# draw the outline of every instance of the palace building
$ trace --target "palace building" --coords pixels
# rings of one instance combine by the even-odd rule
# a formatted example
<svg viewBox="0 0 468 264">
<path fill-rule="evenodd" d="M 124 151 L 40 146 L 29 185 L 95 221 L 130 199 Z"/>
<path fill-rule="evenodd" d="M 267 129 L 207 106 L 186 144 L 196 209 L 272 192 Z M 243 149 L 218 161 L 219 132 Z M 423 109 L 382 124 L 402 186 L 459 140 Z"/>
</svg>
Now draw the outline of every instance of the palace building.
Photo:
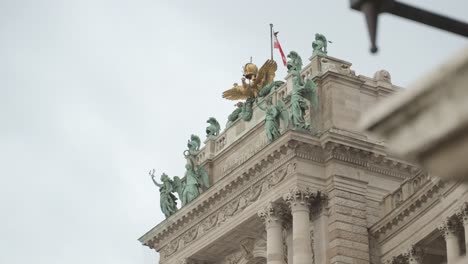
<svg viewBox="0 0 468 264">
<path fill-rule="evenodd" d="M 181 179 L 171 179 L 167 176 L 159 186 L 161 191 L 161 206 L 167 218 L 150 230 L 139 239 L 142 244 L 160 253 L 160 264 L 364 264 L 368 263 L 455 264 L 468 249 L 468 186 L 461 180 L 444 181 L 410 162 L 390 154 L 382 136 L 362 131 L 360 127 L 360 119 L 379 102 L 402 89 L 393 84 L 389 72 L 380 69 L 371 77 L 356 75 L 349 62 L 315 52 L 303 68 L 293 53 L 288 64 L 289 73 L 283 82 L 271 82 L 276 65 L 266 71 L 272 75 L 264 78 L 268 61 L 258 70 L 255 65 L 245 65 L 252 74 L 243 75 L 252 82 L 242 82 L 244 89 L 254 89 L 229 117 L 228 127 L 221 131 L 216 131 L 217 121 L 213 122 L 203 146 L 194 136 L 185 153 L 187 160 L 187 175 Z M 179 209 L 174 207 L 170 192 L 177 194 L 184 203 Z M 385 125 L 392 128 L 405 119 L 392 118 Z M 413 112 L 409 111 L 402 116 L 410 119 Z M 234 92 L 226 92 L 225 97 L 233 96 Z"/>
</svg>

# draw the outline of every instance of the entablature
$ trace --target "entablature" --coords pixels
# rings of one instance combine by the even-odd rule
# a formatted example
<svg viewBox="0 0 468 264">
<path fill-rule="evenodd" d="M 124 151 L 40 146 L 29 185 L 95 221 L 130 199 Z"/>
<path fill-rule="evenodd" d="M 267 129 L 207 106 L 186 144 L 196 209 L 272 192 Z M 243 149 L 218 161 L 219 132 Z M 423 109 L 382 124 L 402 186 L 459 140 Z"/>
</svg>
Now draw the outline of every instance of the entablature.
<svg viewBox="0 0 468 264">
<path fill-rule="evenodd" d="M 380 220 L 370 228 L 370 233 L 380 241 L 382 241 L 399 231 L 404 224 L 413 219 L 430 207 L 440 199 L 440 193 L 444 186 L 444 183 L 438 179 L 429 177 L 425 174 L 422 173 L 404 182 L 402 186 L 384 198 L 384 206 L 390 208 L 385 208 L 387 214 Z M 403 188 L 407 189 L 408 194 L 403 195 Z"/>
<path fill-rule="evenodd" d="M 185 245 L 195 240 L 200 235 L 218 227 L 228 218 L 241 211 L 257 200 L 264 193 L 277 185 L 286 178 L 293 175 L 296 170 L 296 158 L 308 160 L 321 164 L 333 161 L 343 162 L 369 171 L 403 179 L 409 178 L 420 172 L 416 167 L 393 158 L 381 152 L 382 146 L 368 141 L 357 135 L 336 129 L 327 131 L 318 137 L 311 134 L 292 130 L 288 131 L 275 141 L 263 147 L 249 159 L 239 164 L 195 200 L 178 211 L 139 239 L 142 243 L 161 252 L 161 257 L 165 258 L 176 252 L 181 243 Z"/>
</svg>

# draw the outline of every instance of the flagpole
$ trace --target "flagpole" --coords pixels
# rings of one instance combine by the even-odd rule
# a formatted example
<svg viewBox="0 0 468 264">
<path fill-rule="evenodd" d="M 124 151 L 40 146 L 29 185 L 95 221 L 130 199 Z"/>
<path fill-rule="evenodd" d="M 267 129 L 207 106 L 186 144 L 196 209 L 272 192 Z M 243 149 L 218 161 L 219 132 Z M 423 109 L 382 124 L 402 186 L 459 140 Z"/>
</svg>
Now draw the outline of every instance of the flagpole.
<svg viewBox="0 0 468 264">
<path fill-rule="evenodd" d="M 273 34 L 273 24 L 270 23 L 270 37 L 271 53 L 271 60 L 273 60 L 273 42 L 272 38 Z"/>
</svg>

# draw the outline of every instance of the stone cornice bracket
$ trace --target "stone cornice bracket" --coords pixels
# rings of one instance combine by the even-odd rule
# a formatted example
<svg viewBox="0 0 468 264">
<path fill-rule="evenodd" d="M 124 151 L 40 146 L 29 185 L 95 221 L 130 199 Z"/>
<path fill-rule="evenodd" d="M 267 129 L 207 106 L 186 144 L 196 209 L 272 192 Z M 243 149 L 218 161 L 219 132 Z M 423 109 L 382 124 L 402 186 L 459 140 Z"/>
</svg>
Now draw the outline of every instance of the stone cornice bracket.
<svg viewBox="0 0 468 264">
<path fill-rule="evenodd" d="M 440 224 L 438 228 L 445 240 L 447 237 L 453 234 L 459 230 L 460 228 L 459 222 L 457 221 L 458 219 L 452 217 L 448 217 L 442 222 L 444 223 Z"/>
<path fill-rule="evenodd" d="M 468 204 L 466 201 L 461 207 L 457 213 L 456 213 L 459 218 L 463 223 L 464 225 L 468 225 Z"/>
<path fill-rule="evenodd" d="M 296 140 L 289 140 L 287 143 L 287 147 L 290 149 L 295 150 L 304 143 L 301 142 Z"/>
<path fill-rule="evenodd" d="M 287 214 L 287 212 L 284 207 L 279 204 L 279 203 L 270 202 L 257 213 L 260 218 L 264 221 L 265 225 L 267 228 L 271 226 L 278 225 L 284 226 L 282 225 L 284 225 L 286 221 L 285 221 Z"/>
</svg>

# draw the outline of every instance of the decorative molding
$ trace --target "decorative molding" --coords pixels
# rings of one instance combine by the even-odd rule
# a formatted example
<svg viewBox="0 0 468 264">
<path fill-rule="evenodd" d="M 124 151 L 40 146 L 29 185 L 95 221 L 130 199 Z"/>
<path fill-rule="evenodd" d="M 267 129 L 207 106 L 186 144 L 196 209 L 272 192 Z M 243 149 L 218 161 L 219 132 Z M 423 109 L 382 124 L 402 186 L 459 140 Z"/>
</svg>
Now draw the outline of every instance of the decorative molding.
<svg viewBox="0 0 468 264">
<path fill-rule="evenodd" d="M 389 264 L 421 264 L 424 262 L 422 262 L 424 254 L 424 250 L 421 248 L 414 245 L 410 245 L 409 249 L 397 256 L 394 256 L 387 260 L 382 262 Z"/>
<path fill-rule="evenodd" d="M 243 251 L 239 250 L 226 256 L 221 263 L 222 264 L 236 264 L 240 262 L 245 256 Z"/>
<path fill-rule="evenodd" d="M 424 255 L 424 250 L 421 248 L 413 245 L 403 254 L 407 257 L 410 264 L 422 264 L 422 262 Z"/>
<path fill-rule="evenodd" d="M 312 264 L 316 263 L 315 262 L 315 256 L 314 245 L 315 241 L 314 238 L 314 234 L 313 230 L 310 230 L 310 240 L 311 242 L 310 246 L 312 253 Z"/>
<path fill-rule="evenodd" d="M 255 239 L 253 238 L 246 238 L 240 241 L 241 250 L 242 249 L 244 253 L 244 258 L 248 260 L 253 258 L 253 252 L 255 244 Z"/>
<path fill-rule="evenodd" d="M 296 186 L 287 193 L 283 195 L 283 199 L 290 207 L 293 212 L 297 207 L 306 208 L 310 211 L 310 207 L 313 202 L 320 201 L 321 199 L 321 194 L 319 191 L 315 192 L 311 191 L 308 187 L 300 187 Z"/>
<path fill-rule="evenodd" d="M 295 157 L 323 163 L 333 159 L 349 163 L 369 170 L 372 168 L 364 161 L 371 155 L 379 158 L 373 163 L 377 164 L 381 163 L 391 171 L 396 170 L 403 170 L 404 174 L 398 176 L 403 179 L 410 173 L 417 173 L 415 167 L 392 160 L 384 156 L 378 156 L 368 151 L 329 141 L 323 145 L 317 145 L 318 142 L 310 142 L 306 143 L 309 139 L 301 134 L 292 134 L 299 139 L 290 138 L 283 144 L 276 145 L 276 149 L 260 159 L 256 159 L 256 163 L 250 164 L 248 169 L 239 172 L 233 169 L 229 174 L 236 173 L 235 177 L 224 178 L 219 182 L 222 186 L 218 187 L 215 191 L 207 191 L 191 204 L 180 210 L 166 221 L 157 226 L 140 239 L 146 245 L 159 251 L 162 261 L 175 253 L 181 248 L 194 242 L 201 236 L 215 229 L 256 201 L 266 192 L 281 182 L 287 174 L 296 170 L 296 163 L 285 164 Z M 400 172 L 391 173 L 387 172 L 386 175 L 396 175 Z M 312 207 L 311 213 L 316 209 Z M 292 195 L 288 199 L 293 199 Z"/>
<path fill-rule="evenodd" d="M 245 191 L 228 202 L 222 207 L 201 221 L 195 224 L 187 231 L 175 238 L 167 245 L 160 250 L 161 259 L 166 259 L 178 251 L 181 245 L 186 246 L 212 230 L 220 226 L 235 215 L 241 212 L 246 208 L 259 199 L 259 197 L 282 181 L 286 176 L 294 173 L 296 169 L 296 163 L 292 162 L 276 170 L 267 177 L 262 180 L 255 183 Z"/>
<path fill-rule="evenodd" d="M 468 225 L 468 202 L 464 202 L 460 208 L 456 213 L 460 220 L 465 226 Z"/>
<path fill-rule="evenodd" d="M 447 217 L 438 227 L 438 229 L 441 233 L 444 238 L 445 239 L 446 239 L 450 236 L 456 234 L 456 232 L 460 230 L 461 228 L 460 223 L 456 217 Z"/>
<path fill-rule="evenodd" d="M 393 210 L 385 216 L 370 228 L 370 233 L 378 239 L 382 236 L 388 237 L 389 231 L 396 230 L 405 224 L 413 219 L 419 212 L 424 211 L 427 207 L 432 205 L 435 202 L 440 199 L 439 194 L 444 186 L 444 182 L 439 181 L 437 182 L 432 182 L 426 186 L 424 191 L 412 199 L 409 199 L 401 203 L 399 210 Z"/>
<path fill-rule="evenodd" d="M 283 225 L 286 221 L 285 217 L 289 214 L 281 204 L 277 203 L 269 202 L 267 205 L 258 212 L 258 216 L 263 220 L 267 228 L 271 225 Z"/>
<path fill-rule="evenodd" d="M 236 177 L 229 177 L 233 180 L 222 180 L 223 186 L 214 192 L 209 190 L 203 194 L 191 204 L 180 210 L 164 222 L 154 228 L 146 234 L 140 240 L 144 245 L 160 250 L 164 245 L 159 244 L 163 241 L 167 241 L 168 237 L 178 236 L 188 230 L 191 223 L 201 215 L 210 215 L 210 219 L 206 220 L 203 228 L 207 230 L 213 228 L 219 220 L 216 216 L 212 215 L 213 208 L 218 208 L 227 200 L 240 194 L 246 188 L 267 175 L 268 171 L 272 171 L 294 157 L 297 157 L 322 163 L 334 159 L 350 163 L 368 170 L 373 171 L 373 167 L 364 162 L 367 157 L 371 152 L 339 143 L 329 141 L 323 145 L 317 145 L 318 142 L 310 142 L 306 143 L 309 139 L 301 134 L 291 131 L 291 138 L 263 158 L 258 161 L 242 172 L 236 172 Z M 373 164 L 382 164 L 383 169 L 376 172 L 386 175 L 390 175 L 402 178 L 408 177 L 408 173 L 417 173 L 418 170 L 413 166 L 388 159 L 386 156 L 378 155 L 374 153 L 373 156 L 378 158 Z M 340 137 L 335 140 L 344 140 L 345 135 L 333 133 L 334 137 Z M 228 216 L 230 215 L 229 208 L 225 208 Z M 234 201 L 231 210 L 236 210 Z M 271 179 L 273 185 L 275 179 Z M 233 174 L 233 170 L 228 174 Z"/>
<path fill-rule="evenodd" d="M 386 156 L 369 151 L 332 141 L 326 143 L 323 152 L 323 158 L 324 162 L 334 159 L 340 161 L 353 164 L 372 172 L 399 178 L 404 179 L 409 179 L 419 171 L 419 169 L 411 165 L 394 160 Z"/>
<path fill-rule="evenodd" d="M 408 256 L 402 255 L 398 255 L 400 256 L 395 256 L 390 259 L 385 261 L 384 263 L 387 264 L 408 264 L 409 258 L 408 260 Z"/>
<path fill-rule="evenodd" d="M 276 170 L 288 161 L 295 155 L 294 151 L 290 151 L 287 144 L 280 146 L 268 156 L 269 158 L 262 159 L 243 172 L 215 192 L 208 191 L 201 195 L 199 199 L 195 200 L 192 204 L 188 205 L 169 218 L 170 222 L 167 222 L 167 220 L 154 228 L 140 239 L 143 243 L 151 248 L 155 248 L 159 250 L 163 245 L 159 245 L 160 242 L 165 240 L 169 236 L 178 236 L 189 229 L 186 224 L 192 223 L 200 214 L 209 214 L 212 218 L 204 223 L 207 229 L 212 228 L 218 221 L 216 216 L 211 215 L 211 212 L 220 208 L 228 200 L 239 195 L 246 190 L 252 187 L 253 184 L 259 181 Z M 278 177 L 269 179 L 273 185 Z M 202 197 L 205 199 L 198 203 Z M 144 237 L 151 236 L 150 239 Z"/>
</svg>

